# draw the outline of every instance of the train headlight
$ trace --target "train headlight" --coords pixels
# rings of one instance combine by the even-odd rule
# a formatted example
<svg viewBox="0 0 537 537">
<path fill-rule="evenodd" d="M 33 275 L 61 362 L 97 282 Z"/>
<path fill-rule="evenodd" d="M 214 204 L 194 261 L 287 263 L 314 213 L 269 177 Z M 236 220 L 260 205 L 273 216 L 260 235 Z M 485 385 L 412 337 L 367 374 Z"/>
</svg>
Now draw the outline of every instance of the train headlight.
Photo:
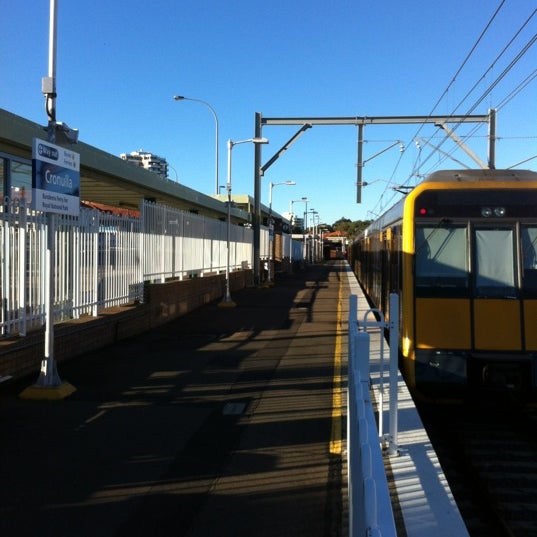
<svg viewBox="0 0 537 537">
<path fill-rule="evenodd" d="M 487 218 L 491 217 L 492 216 L 498 217 L 500 218 L 505 216 L 506 214 L 506 208 L 504 207 L 493 207 L 495 208 L 487 207 L 482 207 L 481 210 L 481 216 Z"/>
</svg>

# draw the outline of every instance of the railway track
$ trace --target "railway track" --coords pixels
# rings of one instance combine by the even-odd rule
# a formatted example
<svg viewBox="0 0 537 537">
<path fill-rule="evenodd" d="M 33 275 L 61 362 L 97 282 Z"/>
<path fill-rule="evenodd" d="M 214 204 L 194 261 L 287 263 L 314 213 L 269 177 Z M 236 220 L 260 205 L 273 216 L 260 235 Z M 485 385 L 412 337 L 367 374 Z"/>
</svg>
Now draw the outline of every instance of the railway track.
<svg viewBox="0 0 537 537">
<path fill-rule="evenodd" d="M 420 413 L 437 453 L 471 537 L 502 537 L 537 536 L 537 409 L 522 407 L 502 398 L 494 397 L 494 401 L 489 399 L 451 407 L 433 407 L 420 405 Z"/>
</svg>

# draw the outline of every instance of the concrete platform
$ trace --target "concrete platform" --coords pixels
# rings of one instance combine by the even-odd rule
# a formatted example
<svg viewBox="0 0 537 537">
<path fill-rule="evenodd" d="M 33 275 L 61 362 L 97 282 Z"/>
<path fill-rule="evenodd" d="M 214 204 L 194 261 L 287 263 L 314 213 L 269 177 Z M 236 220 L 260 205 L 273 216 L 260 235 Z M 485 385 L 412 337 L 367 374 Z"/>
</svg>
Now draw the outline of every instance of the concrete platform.
<svg viewBox="0 0 537 537">
<path fill-rule="evenodd" d="M 279 279 L 272 288 L 250 288 L 231 294 L 236 308 L 221 308 L 216 301 L 156 329 L 58 365 L 60 378 L 76 387 L 76 392 L 62 400 L 22 400 L 19 395 L 35 378 L 4 384 L 0 390 L 0 535 L 7 536 L 95 537 L 141 536 L 208 537 L 294 536 L 323 537 L 344 535 L 343 455 L 341 437 L 335 444 L 340 451 L 331 450 L 333 438 L 341 434 L 342 408 L 334 412 L 334 359 L 343 335 L 337 309 L 347 291 L 338 265 L 311 266 L 305 271 Z"/>
<path fill-rule="evenodd" d="M 345 440 L 344 436 L 348 295 L 359 294 L 361 310 L 365 306 L 363 297 L 346 261 L 336 261 L 279 279 L 274 287 L 245 289 L 232 295 L 235 308 L 221 308 L 216 301 L 148 333 L 119 342 L 101 351 L 82 356 L 59 366 L 61 378 L 76 387 L 76 392 L 62 400 L 23 400 L 18 395 L 34 378 L 0 385 L 0 536 L 34 535 L 60 537 L 182 536 L 187 537 L 280 537 L 284 535 L 316 537 L 347 537 Z M 390 478 L 402 528 L 408 537 L 467 535 L 440 467 L 404 385 L 400 380 L 400 457 L 389 459 Z"/>
</svg>

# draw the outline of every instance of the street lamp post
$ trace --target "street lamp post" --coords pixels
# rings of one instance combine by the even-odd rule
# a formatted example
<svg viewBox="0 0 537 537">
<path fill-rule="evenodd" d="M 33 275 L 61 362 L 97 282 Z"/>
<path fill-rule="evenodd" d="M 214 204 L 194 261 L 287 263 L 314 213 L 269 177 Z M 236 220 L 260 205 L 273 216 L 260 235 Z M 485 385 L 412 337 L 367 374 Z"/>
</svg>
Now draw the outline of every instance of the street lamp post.
<svg viewBox="0 0 537 537">
<path fill-rule="evenodd" d="M 236 307 L 236 303 L 232 300 L 230 290 L 230 256 L 231 210 L 231 203 L 232 199 L 231 195 L 232 189 L 232 150 L 234 146 L 245 143 L 264 144 L 268 143 L 268 139 L 259 137 L 235 142 L 228 140 L 227 145 L 227 180 L 226 184 L 228 197 L 227 206 L 227 227 L 226 250 L 226 288 L 224 298 L 218 305 L 222 307 Z"/>
<path fill-rule="evenodd" d="M 314 238 L 314 254 L 313 252 L 315 262 L 318 262 L 320 260 L 319 251 L 319 236 L 318 232 L 319 220 L 319 216 L 318 212 L 315 212 L 313 216 Z"/>
<path fill-rule="evenodd" d="M 315 216 L 315 225 L 316 247 L 316 259 L 318 263 L 322 258 L 322 249 L 321 245 L 322 241 L 320 235 L 320 217 L 318 213 Z"/>
<path fill-rule="evenodd" d="M 328 229 L 323 227 L 324 228 L 319 227 L 320 239 L 320 257 L 321 259 L 325 259 L 325 252 L 324 248 L 325 236 L 328 232 L 329 231 Z"/>
<path fill-rule="evenodd" d="M 301 199 L 297 200 L 291 200 L 290 205 L 291 227 L 291 231 L 290 252 L 290 269 L 292 274 L 292 265 L 293 261 L 292 254 L 292 231 L 294 216 L 293 207 L 294 203 L 301 202 L 306 204 L 306 210 L 307 208 L 308 198 L 306 197 L 302 197 Z"/>
<path fill-rule="evenodd" d="M 219 153 L 218 149 L 219 145 L 219 131 L 218 118 L 215 111 L 211 105 L 205 101 L 197 98 L 191 98 L 179 95 L 175 95 L 174 100 L 178 101 L 185 100 L 197 102 L 204 104 L 211 112 L 214 118 L 215 122 L 215 194 L 218 195 L 219 193 L 219 175 L 218 171 L 219 165 Z"/>
<path fill-rule="evenodd" d="M 285 181 L 276 183 L 270 182 L 269 185 L 269 216 L 268 220 L 269 234 L 269 248 L 268 269 L 268 273 L 267 277 L 269 286 L 272 284 L 272 273 L 271 264 L 272 260 L 273 240 L 274 231 L 273 227 L 272 218 L 272 193 L 273 187 L 281 185 L 294 186 L 297 182 L 288 180 L 289 181 Z"/>
<path fill-rule="evenodd" d="M 313 263 L 314 259 L 315 234 L 315 222 L 314 224 L 315 215 L 319 213 L 314 209 L 310 209 L 310 211 L 306 210 L 305 214 L 311 214 L 312 216 L 312 223 L 313 221 L 312 230 L 312 240 L 310 241 L 309 248 L 307 251 L 309 250 L 309 259 L 310 263 Z"/>
<path fill-rule="evenodd" d="M 308 205 L 308 201 L 306 201 L 305 206 L 303 222 L 303 258 L 306 263 L 308 260 L 308 250 L 306 242 L 307 225 Z"/>
</svg>

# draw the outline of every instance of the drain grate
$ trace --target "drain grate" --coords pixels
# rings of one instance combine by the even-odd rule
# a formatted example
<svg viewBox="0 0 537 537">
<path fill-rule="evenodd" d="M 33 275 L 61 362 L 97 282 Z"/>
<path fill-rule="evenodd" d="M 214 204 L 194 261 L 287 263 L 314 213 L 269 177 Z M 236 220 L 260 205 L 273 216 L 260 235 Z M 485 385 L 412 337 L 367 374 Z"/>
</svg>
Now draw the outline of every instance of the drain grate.
<svg viewBox="0 0 537 537">
<path fill-rule="evenodd" d="M 246 402 L 229 402 L 224 405 L 222 412 L 223 415 L 242 415 L 245 411 L 247 404 Z"/>
</svg>

